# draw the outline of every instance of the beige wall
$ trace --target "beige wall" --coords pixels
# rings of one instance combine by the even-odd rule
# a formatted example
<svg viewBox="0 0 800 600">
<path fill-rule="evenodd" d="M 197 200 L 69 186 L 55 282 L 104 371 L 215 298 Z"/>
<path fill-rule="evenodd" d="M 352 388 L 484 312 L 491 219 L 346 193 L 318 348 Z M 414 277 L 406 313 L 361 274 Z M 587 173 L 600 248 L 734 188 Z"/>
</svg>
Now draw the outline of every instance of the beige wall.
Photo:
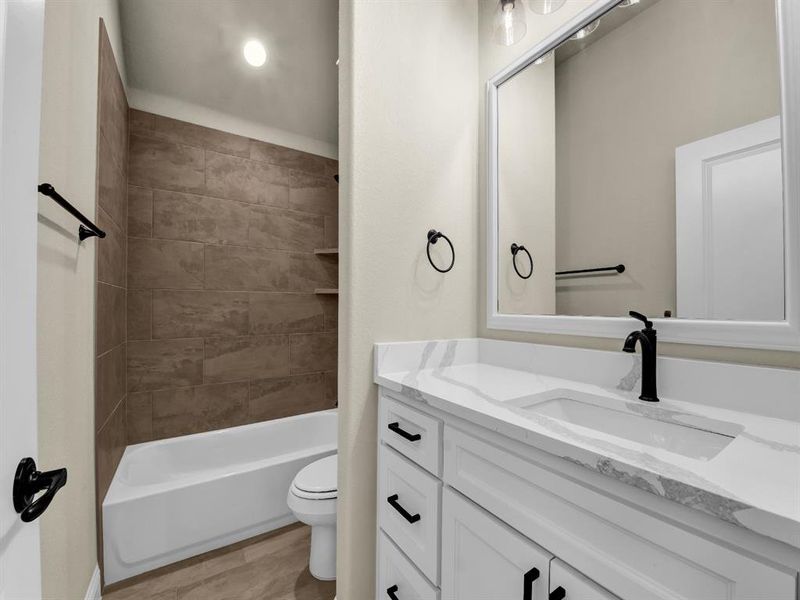
<svg viewBox="0 0 800 600">
<path fill-rule="evenodd" d="M 479 208 L 480 222 L 479 227 L 480 249 L 478 291 L 480 301 L 478 321 L 480 337 L 608 350 L 620 350 L 622 340 L 528 333 L 486 329 L 486 275 L 485 264 L 486 238 L 485 234 L 486 204 L 485 185 L 486 163 L 484 86 L 488 79 L 579 12 L 591 4 L 591 0 L 569 0 L 562 9 L 551 15 L 535 17 L 528 12 L 528 34 L 519 44 L 509 47 L 499 47 L 491 41 L 491 20 L 495 4 L 490 0 L 479 0 L 479 44 L 480 70 L 476 90 L 481 102 L 480 112 L 479 185 Z M 715 347 L 682 344 L 662 343 L 659 348 L 661 355 L 782 367 L 798 368 L 798 354 L 794 352 Z"/>
<path fill-rule="evenodd" d="M 96 563 L 94 499 L 94 414 L 93 381 L 94 334 L 93 325 L 95 254 L 96 238 L 77 245 L 77 222 L 47 198 L 40 198 L 38 245 L 38 323 L 39 463 L 45 469 L 67 466 L 70 480 L 41 519 L 43 597 L 68 600 L 83 598 Z M 98 18 L 104 17 L 117 58 L 121 51 L 116 4 L 113 0 L 48 1 L 46 5 L 40 170 L 42 181 L 49 181 L 85 214 L 95 214 L 95 171 L 97 118 Z"/>
<path fill-rule="evenodd" d="M 724 2 L 687 2 L 679 0 L 661 0 L 556 67 L 556 158 L 557 188 L 556 237 L 558 270 L 625 263 L 626 273 L 608 277 L 559 278 L 557 293 L 557 314 L 619 316 L 632 309 L 661 317 L 667 309 L 676 315 L 675 149 L 679 146 L 780 114 L 780 100 L 775 9 L 773 0 L 731 0 Z"/>
<path fill-rule="evenodd" d="M 554 314 L 556 310 L 555 278 L 556 256 L 556 209 L 555 102 L 554 63 L 552 59 L 541 64 L 531 66 L 499 87 L 497 103 L 503 116 L 498 123 L 498 194 L 501 199 L 498 220 L 498 304 L 501 312 L 519 314 Z M 533 261 L 533 272 L 529 279 L 522 279 L 515 270 L 510 248 L 512 243 L 524 246 L 531 254 L 531 260 L 523 251 L 516 256 L 517 269 L 524 275 L 528 274 Z"/>
<path fill-rule="evenodd" d="M 341 253 L 339 431 L 338 597 L 343 600 L 374 598 L 376 477 L 376 387 L 373 383 L 372 343 L 381 341 L 472 336 L 476 333 L 477 217 L 476 205 L 477 17 L 475 0 L 429 2 L 425 0 L 341 1 L 340 6 L 340 157 L 342 184 L 340 192 Z M 453 271 L 444 275 L 434 272 L 425 255 L 426 231 L 439 228 L 452 239 L 458 256 Z"/>
</svg>

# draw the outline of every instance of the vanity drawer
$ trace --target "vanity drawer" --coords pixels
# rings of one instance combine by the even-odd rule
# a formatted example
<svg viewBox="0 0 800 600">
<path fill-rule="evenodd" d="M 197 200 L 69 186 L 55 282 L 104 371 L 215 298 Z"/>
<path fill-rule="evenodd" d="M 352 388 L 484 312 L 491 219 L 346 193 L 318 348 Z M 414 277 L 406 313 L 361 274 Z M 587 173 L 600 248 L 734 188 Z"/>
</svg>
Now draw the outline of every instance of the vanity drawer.
<svg viewBox="0 0 800 600">
<path fill-rule="evenodd" d="M 380 439 L 390 446 L 422 467 L 437 476 L 441 476 L 441 440 L 442 424 L 440 420 L 409 407 L 402 403 L 382 394 L 379 409 L 379 419 Z"/>
<path fill-rule="evenodd" d="M 379 525 L 422 572 L 429 579 L 438 585 L 439 575 L 439 561 L 441 482 L 404 458 L 386 445 L 381 444 L 379 451 L 378 519 Z"/>
<path fill-rule="evenodd" d="M 380 531 L 378 542 L 378 562 L 379 568 L 376 597 L 381 600 L 385 599 L 392 600 L 393 596 L 397 600 L 439 600 L 439 590 L 429 582 L 385 534 Z"/>
<path fill-rule="evenodd" d="M 616 596 L 623 598 L 673 600 L 796 600 L 796 573 L 781 569 L 672 521 L 664 519 L 558 473 L 535 461 L 534 454 L 525 458 L 448 426 L 444 430 L 444 480 L 449 484 L 527 537 L 562 559 Z"/>
</svg>

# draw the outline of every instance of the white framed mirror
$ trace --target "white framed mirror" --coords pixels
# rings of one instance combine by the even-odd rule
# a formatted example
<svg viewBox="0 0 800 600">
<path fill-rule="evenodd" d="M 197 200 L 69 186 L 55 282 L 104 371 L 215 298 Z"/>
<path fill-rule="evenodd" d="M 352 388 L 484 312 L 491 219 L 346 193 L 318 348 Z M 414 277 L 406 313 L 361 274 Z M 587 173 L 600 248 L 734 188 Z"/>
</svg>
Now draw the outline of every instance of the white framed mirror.
<svg viewBox="0 0 800 600">
<path fill-rule="evenodd" d="M 663 341 L 724 346 L 800 350 L 800 4 L 791 0 L 727 0 L 723 2 L 686 2 L 682 0 L 599 0 L 487 82 L 488 205 L 487 258 L 487 327 L 493 329 L 623 338 L 636 324 L 627 316 L 629 309 L 643 312 L 653 320 Z"/>
</svg>

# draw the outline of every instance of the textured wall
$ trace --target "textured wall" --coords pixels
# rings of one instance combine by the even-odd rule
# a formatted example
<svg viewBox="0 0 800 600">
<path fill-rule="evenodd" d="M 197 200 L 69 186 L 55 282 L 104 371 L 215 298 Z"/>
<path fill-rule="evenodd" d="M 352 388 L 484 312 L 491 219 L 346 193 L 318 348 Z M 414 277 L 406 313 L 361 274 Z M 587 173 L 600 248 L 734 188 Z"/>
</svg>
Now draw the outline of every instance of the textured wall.
<svg viewBox="0 0 800 600">
<path fill-rule="evenodd" d="M 96 434 L 94 386 L 95 341 L 94 328 L 96 249 L 109 240 L 90 239 L 78 244 L 76 220 L 48 198 L 39 198 L 38 261 L 38 333 L 39 465 L 45 469 L 67 466 L 70 480 L 41 518 L 42 584 L 44 599 L 83 599 L 97 560 L 95 522 L 95 446 Z M 45 32 L 40 165 L 41 181 L 49 181 L 85 215 L 96 214 L 97 158 L 99 18 L 103 18 L 117 58 L 121 60 L 117 5 L 115 0 L 83 0 L 79 2 L 47 1 L 45 7 Z"/>
<path fill-rule="evenodd" d="M 381 341 L 475 336 L 477 325 L 477 184 L 477 96 L 477 17 L 475 0 L 397 0 L 374 2 L 340 1 L 340 159 L 342 163 L 342 294 L 340 360 L 338 561 L 337 596 L 342 600 L 374 599 L 377 425 L 377 397 L 372 368 L 372 344 Z M 452 239 L 457 255 L 453 271 L 443 275 L 433 270 L 425 255 L 426 231 L 439 228 Z M 447 245 L 439 243 L 433 252 L 439 261 L 449 260 Z"/>
<path fill-rule="evenodd" d="M 106 234 L 105 238 L 96 241 L 95 388 L 95 420 L 96 440 L 95 451 L 98 551 L 98 561 L 102 566 L 102 503 L 126 445 L 126 242 L 127 200 L 126 189 L 127 169 L 128 107 L 124 88 L 105 27 L 101 20 L 99 47 L 97 136 L 97 196 L 96 223 Z"/>
<path fill-rule="evenodd" d="M 315 254 L 314 250 L 338 245 L 338 187 L 332 176 L 339 170 L 334 160 L 133 109 L 130 122 L 129 157 L 128 269 L 127 424 L 129 443 L 195 433 L 324 409 L 335 405 L 337 353 L 337 296 L 316 294 L 315 289 L 338 287 L 338 256 Z"/>
</svg>

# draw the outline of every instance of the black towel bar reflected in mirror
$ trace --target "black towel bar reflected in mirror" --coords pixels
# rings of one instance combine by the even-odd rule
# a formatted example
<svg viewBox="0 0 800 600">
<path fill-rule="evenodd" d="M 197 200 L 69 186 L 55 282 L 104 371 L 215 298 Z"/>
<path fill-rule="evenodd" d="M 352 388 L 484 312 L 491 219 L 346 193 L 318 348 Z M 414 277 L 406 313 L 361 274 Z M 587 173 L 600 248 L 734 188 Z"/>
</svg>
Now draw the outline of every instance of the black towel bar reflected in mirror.
<svg viewBox="0 0 800 600">
<path fill-rule="evenodd" d="M 556 272 L 556 275 L 566 275 L 585 274 L 605 272 L 615 272 L 619 274 L 623 273 L 626 269 L 625 264 L 620 264 L 613 266 L 603 267 L 560 271 Z"/>
</svg>

